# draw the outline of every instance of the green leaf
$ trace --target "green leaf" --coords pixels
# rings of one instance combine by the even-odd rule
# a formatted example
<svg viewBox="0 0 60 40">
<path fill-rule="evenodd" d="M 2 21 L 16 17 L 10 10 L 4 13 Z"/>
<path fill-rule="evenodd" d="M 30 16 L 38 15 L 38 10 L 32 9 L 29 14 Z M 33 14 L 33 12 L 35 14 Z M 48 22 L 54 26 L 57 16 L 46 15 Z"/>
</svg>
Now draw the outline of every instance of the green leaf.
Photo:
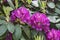
<svg viewBox="0 0 60 40">
<path fill-rule="evenodd" d="M 9 16 L 10 15 L 10 11 L 14 10 L 10 7 L 7 7 L 3 6 L 3 10 L 6 16 Z"/>
<path fill-rule="evenodd" d="M 0 40 L 4 40 L 5 36 L 6 38 L 7 33 L 4 33 L 4 35 L 0 36 Z"/>
<path fill-rule="evenodd" d="M 27 40 L 22 36 L 21 40 Z"/>
<path fill-rule="evenodd" d="M 16 25 L 15 26 L 15 31 L 13 35 L 14 40 L 19 40 L 21 36 L 22 32 L 21 33 L 21 28 L 19 24 L 18 24 Z"/>
<path fill-rule="evenodd" d="M 13 33 L 15 29 L 14 25 L 12 23 L 8 23 L 7 26 L 9 32 Z"/>
<path fill-rule="evenodd" d="M 60 18 L 56 20 L 56 22 L 60 22 Z"/>
<path fill-rule="evenodd" d="M 8 13 L 13 10 L 13 8 L 8 6 L 8 8 L 7 6 L 5 10 L 7 10 L 7 14 Z"/>
<path fill-rule="evenodd" d="M 60 0 L 57 0 L 59 1 L 60 1 Z"/>
<path fill-rule="evenodd" d="M 7 30 L 1 37 L 0 35 L 0 40 L 4 40 L 6 38 L 7 32 Z"/>
<path fill-rule="evenodd" d="M 37 40 L 46 40 L 45 35 L 44 36 L 43 32 L 38 32 L 38 34 L 34 36 L 34 39 Z"/>
<path fill-rule="evenodd" d="M 7 0 L 8 4 L 14 9 L 15 9 L 14 5 L 12 1 L 13 0 Z"/>
<path fill-rule="evenodd" d="M 9 21 L 9 19 L 10 11 L 14 10 L 10 7 L 7 7 L 3 6 L 3 10 L 6 16 L 6 20 Z"/>
<path fill-rule="evenodd" d="M 32 1 L 32 5 L 36 7 L 39 7 L 38 2 L 38 0 L 34 1 Z"/>
<path fill-rule="evenodd" d="M 47 3 L 48 7 L 53 8 L 51 9 L 55 8 L 55 4 L 53 2 L 49 2 Z"/>
<path fill-rule="evenodd" d="M 5 20 L 5 16 L 4 15 L 0 15 L 0 19 L 3 20 Z"/>
<path fill-rule="evenodd" d="M 18 7 L 18 0 L 15 0 L 15 3 L 17 9 Z"/>
<path fill-rule="evenodd" d="M 28 4 L 31 4 L 32 0 L 27 0 Z"/>
<path fill-rule="evenodd" d="M 60 3 L 59 1 L 56 5 L 57 8 L 60 8 Z"/>
<path fill-rule="evenodd" d="M 46 8 L 46 1 L 41 1 L 41 8 Z"/>
<path fill-rule="evenodd" d="M 6 25 L 6 21 L 4 20 L 0 20 L 0 24 L 4 24 L 5 23 Z"/>
<path fill-rule="evenodd" d="M 4 35 L 7 30 L 7 28 L 5 24 L 2 24 L 0 27 L 0 36 Z"/>
<path fill-rule="evenodd" d="M 3 10 L 6 16 L 9 16 L 10 15 L 10 11 L 14 10 L 10 7 L 7 7 L 3 6 Z"/>
<path fill-rule="evenodd" d="M 35 30 L 31 30 L 31 36 L 32 38 L 38 34 L 39 33 Z"/>
<path fill-rule="evenodd" d="M 38 0 L 39 7 L 41 8 L 41 0 Z"/>
<path fill-rule="evenodd" d="M 21 40 L 26 40 L 23 38 L 21 38 Z"/>
<path fill-rule="evenodd" d="M 57 8 L 55 8 L 55 12 L 59 14 L 60 14 L 60 10 Z"/>
<path fill-rule="evenodd" d="M 3 6 L 3 10 L 6 15 L 6 8 L 7 7 Z"/>
<path fill-rule="evenodd" d="M 57 26 L 56 27 L 59 29 L 60 29 L 60 23 L 55 25 Z"/>
<path fill-rule="evenodd" d="M 45 7 L 46 9 L 46 3 L 47 5 L 46 1 L 41 1 L 41 9 L 43 10 L 41 10 L 44 14 L 46 11 Z"/>
<path fill-rule="evenodd" d="M 60 18 L 57 16 L 48 16 L 48 19 L 51 21 L 49 22 L 56 23 L 60 22 Z"/>
<path fill-rule="evenodd" d="M 46 37 L 44 33 L 43 32 L 39 32 L 39 34 L 41 38 L 39 39 L 46 40 Z"/>
<path fill-rule="evenodd" d="M 59 16 L 50 16 L 48 17 L 50 21 L 50 22 L 55 23 L 56 23 L 56 18 Z"/>
<path fill-rule="evenodd" d="M 30 39 L 30 29 L 26 26 L 22 27 L 23 29 L 23 30 L 29 39 Z"/>
<path fill-rule="evenodd" d="M 43 40 L 43 36 L 39 35 L 38 37 L 38 34 L 36 38 L 35 36 L 35 40 Z"/>
</svg>

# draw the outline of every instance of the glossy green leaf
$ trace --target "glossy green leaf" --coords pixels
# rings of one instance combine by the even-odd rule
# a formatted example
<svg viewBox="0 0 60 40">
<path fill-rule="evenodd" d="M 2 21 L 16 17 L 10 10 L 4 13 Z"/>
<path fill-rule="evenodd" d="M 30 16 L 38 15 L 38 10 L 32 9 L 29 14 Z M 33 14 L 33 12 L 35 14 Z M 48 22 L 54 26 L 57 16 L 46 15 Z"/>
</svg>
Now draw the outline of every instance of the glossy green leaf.
<svg viewBox="0 0 60 40">
<path fill-rule="evenodd" d="M 15 31 L 13 35 L 14 40 L 19 40 L 21 36 L 22 32 L 20 31 L 22 31 L 20 25 L 18 24 L 16 25 L 15 26 Z"/>
<path fill-rule="evenodd" d="M 56 22 L 60 22 L 60 18 L 56 20 Z"/>
<path fill-rule="evenodd" d="M 60 23 L 55 25 L 57 26 L 56 27 L 59 29 L 60 29 Z"/>
<path fill-rule="evenodd" d="M 38 0 L 34 1 L 32 1 L 32 5 L 36 7 L 39 7 L 38 2 Z"/>
<path fill-rule="evenodd" d="M 32 38 L 38 34 L 39 33 L 35 30 L 31 30 L 31 36 Z"/>
<path fill-rule="evenodd" d="M 7 23 L 7 27 L 9 32 L 13 33 L 15 29 L 14 25 L 11 23 Z"/>
<path fill-rule="evenodd" d="M 57 0 L 59 1 L 60 1 L 60 0 Z"/>
<path fill-rule="evenodd" d="M 7 34 L 5 32 L 3 36 L 0 36 L 0 40 L 4 40 L 4 38 L 5 38 Z"/>
<path fill-rule="evenodd" d="M 55 23 L 59 22 L 59 20 L 55 18 L 58 18 L 58 16 L 50 16 L 47 18 L 51 21 L 49 22 Z"/>
<path fill-rule="evenodd" d="M 46 11 L 45 7 L 46 9 L 46 3 L 47 5 L 46 1 L 41 1 L 41 8 L 43 13 L 47 12 Z"/>
<path fill-rule="evenodd" d="M 32 0 L 27 0 L 27 3 L 30 4 L 31 4 Z"/>
<path fill-rule="evenodd" d="M 41 7 L 41 0 L 38 0 L 39 7 Z"/>
<path fill-rule="evenodd" d="M 0 27 L 0 36 L 4 35 L 7 30 L 7 28 L 5 24 L 2 24 Z"/>
<path fill-rule="evenodd" d="M 13 5 L 12 0 L 7 0 L 8 4 L 14 9 L 15 9 L 14 4 Z"/>
<path fill-rule="evenodd" d="M 41 8 L 46 8 L 46 1 L 41 1 Z"/>
<path fill-rule="evenodd" d="M 6 21 L 4 20 L 0 20 L 0 24 L 6 24 Z"/>
<path fill-rule="evenodd" d="M 42 32 L 38 32 L 38 34 L 34 36 L 34 39 L 37 40 L 46 40 L 45 36 Z"/>
<path fill-rule="evenodd" d="M 3 6 L 3 10 L 6 15 L 6 8 L 7 7 Z"/>
<path fill-rule="evenodd" d="M 23 30 L 29 39 L 30 37 L 30 29 L 28 27 L 24 26 L 23 28 L 22 26 Z"/>
<path fill-rule="evenodd" d="M 15 7 L 18 8 L 18 0 L 15 0 Z"/>
<path fill-rule="evenodd" d="M 38 37 L 38 34 L 36 38 L 35 36 L 35 40 L 43 40 L 43 36 L 39 35 Z"/>
<path fill-rule="evenodd" d="M 60 8 L 60 3 L 59 1 L 56 5 L 57 8 Z"/>
<path fill-rule="evenodd" d="M 5 20 L 5 16 L 4 15 L 0 15 L 0 19 L 3 20 Z"/>
<path fill-rule="evenodd" d="M 6 16 L 9 16 L 10 15 L 10 11 L 14 10 L 10 7 L 7 7 L 3 6 L 3 10 Z"/>
<path fill-rule="evenodd" d="M 3 6 L 3 10 L 6 16 L 6 20 L 9 21 L 9 19 L 10 11 L 14 10 L 10 7 L 7 7 Z"/>
<path fill-rule="evenodd" d="M 22 35 L 21 40 L 26 40 Z"/>
<path fill-rule="evenodd" d="M 56 8 L 55 7 L 55 12 L 59 14 L 60 14 L 60 9 Z"/>
<path fill-rule="evenodd" d="M 60 22 L 60 18 L 57 16 L 48 16 L 48 19 L 51 21 L 49 22 L 56 23 Z"/>
<path fill-rule="evenodd" d="M 48 7 L 53 8 L 55 8 L 55 4 L 53 2 L 49 2 L 47 3 Z"/>
</svg>

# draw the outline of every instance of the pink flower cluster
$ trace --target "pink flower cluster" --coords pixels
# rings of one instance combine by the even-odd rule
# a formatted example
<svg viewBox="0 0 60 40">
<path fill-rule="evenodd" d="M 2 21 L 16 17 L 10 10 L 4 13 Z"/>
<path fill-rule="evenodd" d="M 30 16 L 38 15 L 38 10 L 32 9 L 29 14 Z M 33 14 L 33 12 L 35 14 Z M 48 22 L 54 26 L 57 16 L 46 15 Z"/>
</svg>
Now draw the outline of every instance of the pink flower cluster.
<svg viewBox="0 0 60 40">
<path fill-rule="evenodd" d="M 28 9 L 24 7 L 21 7 L 13 11 L 12 12 L 10 17 L 12 22 L 14 22 L 17 18 L 21 20 L 19 21 L 21 21 L 31 26 L 31 28 L 36 29 L 38 31 L 44 31 L 46 33 L 47 39 L 48 40 L 60 40 L 60 30 L 51 29 L 50 31 L 49 25 L 50 27 L 50 22 L 47 16 L 43 13 L 35 12 L 34 15 L 33 13 L 31 17 L 30 14 L 30 13 Z"/>
<path fill-rule="evenodd" d="M 47 38 L 47 40 L 60 40 L 60 31 L 55 29 L 51 29 L 47 34 L 46 32 Z"/>
<path fill-rule="evenodd" d="M 40 31 L 44 30 L 46 32 L 49 30 L 50 22 L 45 14 L 37 12 L 35 12 L 31 17 L 30 22 L 30 26 L 31 24 L 32 28 L 37 30 Z"/>
<path fill-rule="evenodd" d="M 46 33 L 48 29 L 49 30 L 50 21 L 48 20 L 47 16 L 43 13 L 35 12 L 37 13 L 34 13 L 31 17 L 29 11 L 28 12 L 27 8 L 23 7 L 21 7 L 15 10 L 10 14 L 12 14 L 11 17 L 11 21 L 15 21 L 17 17 L 18 19 L 19 17 L 20 21 L 24 22 L 29 25 L 33 27 L 32 28 L 40 31 L 44 30 Z"/>
<path fill-rule="evenodd" d="M 11 17 L 10 17 L 12 22 L 14 22 L 17 18 L 21 20 L 19 21 L 25 22 L 25 23 L 29 20 L 30 14 L 28 10 L 26 9 L 28 8 L 22 7 L 19 8 L 15 10 L 10 14 L 12 14 Z"/>
</svg>

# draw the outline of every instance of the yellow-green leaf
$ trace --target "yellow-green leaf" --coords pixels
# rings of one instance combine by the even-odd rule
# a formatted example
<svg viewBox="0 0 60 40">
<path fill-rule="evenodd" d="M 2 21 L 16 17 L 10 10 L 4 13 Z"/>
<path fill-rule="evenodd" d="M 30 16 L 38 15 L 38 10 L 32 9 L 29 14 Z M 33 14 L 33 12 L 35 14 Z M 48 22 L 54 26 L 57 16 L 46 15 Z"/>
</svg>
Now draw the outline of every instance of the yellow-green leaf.
<svg viewBox="0 0 60 40">
<path fill-rule="evenodd" d="M 30 4 L 31 4 L 32 0 L 27 0 L 27 3 Z"/>
<path fill-rule="evenodd" d="M 15 0 L 15 4 L 16 6 L 14 7 L 18 8 L 18 0 Z"/>
<path fill-rule="evenodd" d="M 41 6 L 42 8 L 46 8 L 46 1 L 41 1 Z"/>
</svg>

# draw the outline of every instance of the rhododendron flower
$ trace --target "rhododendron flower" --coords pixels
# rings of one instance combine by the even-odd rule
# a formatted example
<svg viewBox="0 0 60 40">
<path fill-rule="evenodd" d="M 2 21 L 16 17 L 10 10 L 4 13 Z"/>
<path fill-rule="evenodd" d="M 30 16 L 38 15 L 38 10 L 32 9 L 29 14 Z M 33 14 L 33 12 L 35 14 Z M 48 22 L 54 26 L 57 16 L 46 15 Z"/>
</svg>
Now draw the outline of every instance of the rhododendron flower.
<svg viewBox="0 0 60 40">
<path fill-rule="evenodd" d="M 12 40 L 12 33 L 9 32 L 7 35 L 5 40 Z"/>
<path fill-rule="evenodd" d="M 26 22 L 29 20 L 30 16 L 29 11 L 26 9 L 28 8 L 26 8 L 22 6 L 22 7 L 19 8 L 13 11 L 12 10 L 11 21 L 15 21 L 17 17 L 19 19 L 21 20 L 19 21 Z"/>
<path fill-rule="evenodd" d="M 37 12 L 32 15 L 30 20 L 31 20 L 29 24 L 33 27 L 31 28 L 33 28 L 40 31 L 44 30 L 46 33 L 49 29 L 49 26 L 50 24 L 48 19 L 46 15 L 42 13 Z"/>
<path fill-rule="evenodd" d="M 10 21 L 14 22 L 15 21 L 17 17 L 16 16 L 17 13 L 16 12 L 17 9 L 11 12 Z"/>
<path fill-rule="evenodd" d="M 60 35 L 60 31 L 58 30 L 52 29 L 52 30 L 47 33 L 46 32 L 47 38 L 47 40 L 60 40 L 60 36 L 58 35 Z"/>
</svg>

